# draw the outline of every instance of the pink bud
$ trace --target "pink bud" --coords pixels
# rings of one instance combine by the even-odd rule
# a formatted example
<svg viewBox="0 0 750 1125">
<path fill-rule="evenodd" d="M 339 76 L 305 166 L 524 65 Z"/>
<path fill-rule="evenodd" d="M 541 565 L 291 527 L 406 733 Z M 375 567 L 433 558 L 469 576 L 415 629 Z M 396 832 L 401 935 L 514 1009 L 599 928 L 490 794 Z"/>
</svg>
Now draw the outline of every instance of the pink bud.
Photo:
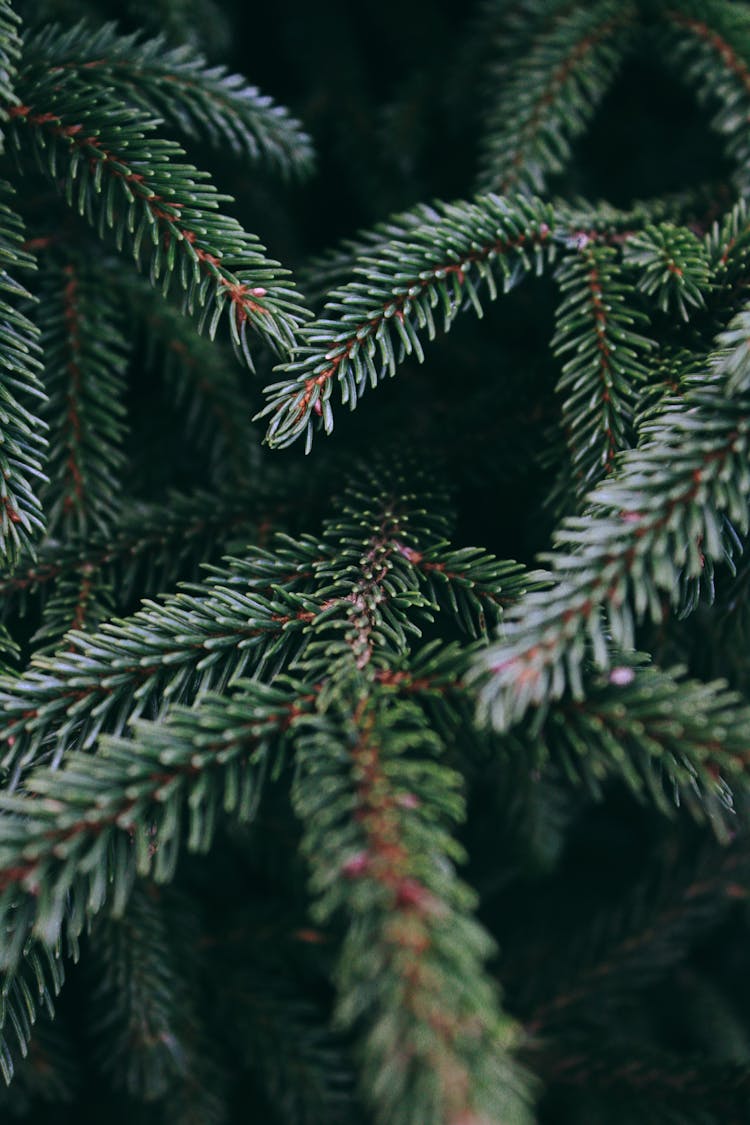
<svg viewBox="0 0 750 1125">
<path fill-rule="evenodd" d="M 409 792 L 410 793 L 401 793 L 396 797 L 396 801 L 399 806 L 405 809 L 416 809 L 420 807 L 420 802 L 418 797 L 414 794 Z"/>
<path fill-rule="evenodd" d="M 406 908 L 412 907 L 420 910 L 425 909 L 432 901 L 432 897 L 423 884 L 415 879 L 407 877 L 401 880 L 398 886 L 396 898 L 397 907 Z"/>
<path fill-rule="evenodd" d="M 366 872 L 369 867 L 370 859 L 368 853 L 363 851 L 352 856 L 342 865 L 341 872 L 345 878 L 352 879 L 360 877 Z"/>
</svg>

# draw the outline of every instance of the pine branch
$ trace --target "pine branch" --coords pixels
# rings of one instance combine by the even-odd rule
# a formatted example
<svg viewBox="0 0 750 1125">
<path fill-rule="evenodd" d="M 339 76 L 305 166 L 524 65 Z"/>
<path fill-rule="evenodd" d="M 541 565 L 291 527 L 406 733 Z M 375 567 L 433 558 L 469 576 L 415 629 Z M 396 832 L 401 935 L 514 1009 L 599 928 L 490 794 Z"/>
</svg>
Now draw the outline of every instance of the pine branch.
<svg viewBox="0 0 750 1125">
<path fill-rule="evenodd" d="M 381 251 L 395 239 L 404 240 L 413 231 L 422 226 L 440 222 L 444 214 L 438 205 L 418 204 L 408 210 L 396 214 L 371 229 L 361 231 L 353 238 L 343 239 L 338 246 L 319 255 L 303 265 L 298 274 L 302 289 L 313 303 L 317 304 L 333 290 L 349 281 L 360 259 L 368 258 Z"/>
<path fill-rule="evenodd" d="M 0 122 L 7 122 L 9 107 L 19 104 L 15 93 L 16 75 L 21 52 L 20 19 L 13 10 L 9 0 L 0 0 Z M 4 138 L 0 132 L 0 153 L 4 148 Z"/>
<path fill-rule="evenodd" d="M 22 45 L 20 34 L 20 19 L 13 9 L 9 0 L 0 0 L 0 122 L 7 122 L 9 118 L 9 108 L 17 104 L 18 100 L 14 90 Z M 0 132 L 0 153 L 4 147 L 4 139 Z"/>
<path fill-rule="evenodd" d="M 341 1125 L 352 1120 L 353 1103 L 350 1065 L 342 1046 L 326 1027 L 323 1013 L 304 997 L 300 980 L 290 980 L 285 966 L 268 966 L 268 950 L 254 949 L 250 952 L 254 964 L 244 964 L 240 971 L 228 974 L 223 963 L 216 984 L 225 1023 L 229 1026 L 239 1018 L 239 1047 L 243 1063 L 267 1095 L 280 1121 L 286 1125 Z"/>
<path fill-rule="evenodd" d="M 44 529 L 42 507 L 36 490 L 37 482 L 44 479 L 41 461 L 46 445 L 44 437 L 45 424 L 31 408 L 44 399 L 44 391 L 39 377 L 41 366 L 38 330 L 16 305 L 29 299 L 29 294 L 8 270 L 35 268 L 34 260 L 23 248 L 23 226 L 7 202 L 12 190 L 7 183 L 0 182 L 0 550 L 0 556 L 13 566 L 23 551 L 33 554 L 35 541 Z"/>
<path fill-rule="evenodd" d="M 167 910 L 171 904 L 152 886 L 137 884 L 128 902 L 127 915 L 118 918 L 98 917 L 87 951 L 92 973 L 96 980 L 91 998 L 90 1027 L 96 1039 L 95 1059 L 112 1085 L 142 1102 L 152 1102 L 165 1097 L 174 1098 L 180 1088 L 187 1086 L 192 1097 L 201 1101 L 205 1038 L 193 1008 L 192 984 L 175 943 Z M 187 920 L 178 914 L 183 927 Z"/>
<path fill-rule="evenodd" d="M 71 744 L 90 749 L 103 729 L 121 733 L 130 718 L 153 713 L 167 700 L 192 701 L 202 690 L 228 682 L 251 665 L 256 674 L 297 661 L 314 681 L 340 667 L 346 673 L 353 655 L 361 671 L 371 665 L 379 643 L 387 642 L 391 659 L 407 649 L 407 638 L 420 632 L 415 616 L 426 621 L 441 605 L 474 636 L 488 613 L 495 621 L 506 605 L 524 590 L 539 588 L 541 577 L 474 549 L 452 550 L 443 536 L 449 524 L 442 504 L 431 494 L 418 495 L 406 489 L 397 468 L 375 465 L 369 472 L 358 474 L 320 539 L 278 537 L 274 553 L 252 548 L 244 561 L 232 560 L 204 583 L 159 603 L 149 603 L 131 618 L 104 625 L 98 633 L 68 632 L 67 649 L 53 656 L 37 655 L 25 675 L 5 682 L 0 698 L 5 714 L 6 768 L 26 768 L 43 753 L 58 761 Z M 70 573 L 72 579 L 96 578 L 96 570 L 135 553 L 139 541 L 127 537 L 100 552 L 73 547 L 68 557 L 6 580 L 11 590 Z M 177 522 L 175 535 L 184 535 L 185 523 Z M 190 531 L 206 530 L 201 519 Z M 383 665 L 375 658 L 372 672 Z"/>
<path fill-rule="evenodd" d="M 632 291 L 616 261 L 616 253 L 612 248 L 587 244 L 575 255 L 564 258 L 556 274 L 564 298 L 557 311 L 555 336 L 551 344 L 555 354 L 567 358 L 556 390 L 564 396 L 563 420 L 579 496 L 613 470 L 616 454 L 631 445 L 633 415 L 638 391 L 646 378 L 645 360 L 654 343 L 632 329 L 647 322 L 645 315 L 633 308 Z"/>
<path fill-rule="evenodd" d="M 7 683 L 0 696 L 8 721 L 2 735 L 7 745 L 6 766 L 28 765 L 40 753 L 51 752 L 58 761 L 69 744 L 90 748 L 103 728 L 121 732 L 129 719 L 156 709 L 162 697 L 192 700 L 201 691 L 239 675 L 251 659 L 257 675 L 271 659 L 288 664 L 304 643 L 308 664 L 314 657 L 327 667 L 334 650 L 347 657 L 355 646 L 365 666 L 381 629 L 403 646 L 406 631 L 419 632 L 404 614 L 409 605 L 427 605 L 403 550 L 429 548 L 445 528 L 445 516 L 429 517 L 408 493 L 400 496 L 396 482 L 380 485 L 374 497 L 368 490 L 380 472 L 378 467 L 350 486 L 349 499 L 341 505 L 341 517 L 329 521 L 323 540 L 279 538 L 274 554 L 258 549 L 218 570 L 191 594 L 181 593 L 161 603 L 149 603 L 130 619 L 103 626 L 100 632 L 88 636 L 79 631 L 68 633 L 69 650 L 54 657 L 37 657 L 25 675 Z M 318 630 L 338 629 L 335 645 L 308 629 L 314 622 Z"/>
<path fill-rule="evenodd" d="M 42 621 L 31 639 L 32 650 L 36 653 L 54 653 L 60 646 L 61 638 L 69 632 L 92 631 L 103 621 L 114 615 L 114 601 L 110 585 L 105 581 L 101 572 L 82 570 L 75 573 L 59 576 L 50 597 L 45 602 Z"/>
<path fill-rule="evenodd" d="M 32 943 L 24 950 L 17 966 L 3 976 L 0 988 L 0 1070 L 6 1085 L 11 1083 L 19 1057 L 26 1059 L 33 1030 L 41 1008 L 51 1017 L 54 1013 L 53 1002 L 64 982 L 64 969 L 61 957 L 58 951 L 46 949 L 38 943 Z"/>
<path fill-rule="evenodd" d="M 182 819 L 187 819 L 187 849 L 204 852 L 210 846 L 220 812 L 246 822 L 254 816 L 269 758 L 279 738 L 309 702 L 295 690 L 271 688 L 247 680 L 237 697 L 204 696 L 200 710 L 172 707 L 168 723 L 135 723 L 131 740 L 109 738 L 97 755 L 70 754 L 62 770 L 40 768 L 29 774 L 25 795 L 0 794 L 0 916 L 6 938 L 0 956 L 3 967 L 13 971 L 32 932 L 52 948 L 63 931 L 74 942 L 89 919 L 110 902 L 115 917 L 123 913 L 137 873 L 165 883 L 172 879 L 182 843 Z"/>
<path fill-rule="evenodd" d="M 529 590 L 546 584 L 547 580 L 543 572 L 529 572 L 520 564 L 507 560 L 500 560 L 480 548 L 451 549 L 447 543 L 439 542 L 423 553 L 404 547 L 403 552 L 422 580 L 427 594 L 437 607 L 451 615 L 464 633 L 475 638 L 487 638 L 488 630 L 499 623 L 504 610 Z"/>
<path fill-rule="evenodd" d="M 316 919 L 324 922 L 340 912 L 349 924 L 338 968 L 338 1022 L 344 1027 L 363 1026 L 363 1082 L 378 1120 L 393 1125 L 415 1125 L 424 1121 L 529 1120 L 524 1082 L 508 1058 L 511 1030 L 498 1008 L 493 988 L 480 969 L 490 950 L 487 936 L 468 915 L 473 896 L 456 878 L 452 867 L 460 852 L 446 830 L 462 816 L 458 776 L 437 760 L 440 745 L 414 705 L 375 694 L 345 703 L 307 723 L 301 718 L 297 741 L 301 767 L 295 787 L 295 806 L 305 827 L 304 849 L 312 867 Z"/>
<path fill-rule="evenodd" d="M 247 334 L 251 328 L 276 350 L 284 351 L 292 344 L 305 312 L 279 265 L 264 256 L 260 242 L 216 207 L 224 201 L 204 174 L 182 161 L 183 153 L 177 144 L 153 136 L 154 120 L 138 116 L 107 91 L 52 73 L 18 85 L 22 103 L 11 107 L 12 128 L 10 138 L 18 154 L 34 155 L 38 166 L 62 192 L 69 205 L 76 208 L 102 235 L 113 230 L 118 249 L 128 246 L 138 264 L 147 266 L 153 285 L 160 279 L 165 292 L 174 282 L 183 292 L 186 310 L 212 338 L 225 312 L 234 346 L 251 366 Z"/>
<path fill-rule="evenodd" d="M 724 349 L 716 356 L 712 365 L 712 372 L 715 378 L 725 382 L 727 393 L 733 395 L 743 395 L 750 386 L 750 343 L 747 338 L 750 327 L 750 307 L 746 306 L 735 317 L 720 338 Z"/>
<path fill-rule="evenodd" d="M 355 271 L 358 279 L 332 294 L 320 318 L 301 330 L 292 360 L 281 368 L 288 377 L 265 388 L 270 401 L 259 416 L 271 415 L 267 438 L 270 444 L 283 449 L 305 433 L 308 451 L 312 442 L 314 415 L 319 417 L 326 434 L 333 429 L 332 393 L 335 382 L 339 384 L 342 402 L 354 410 L 368 383 L 374 387 L 387 375 L 393 375 L 404 356 L 413 354 L 421 363 L 424 357 L 420 336 L 425 330 L 430 340 L 437 334 L 433 308 L 441 308 L 445 332 L 462 309 L 471 306 L 481 316 L 479 285 L 484 282 L 491 300 L 497 297 L 496 275 L 501 278 L 504 293 L 534 268 L 539 274 L 552 251 L 553 214 L 549 208 L 535 200 L 510 202 L 488 195 L 473 203 L 441 204 L 442 221 L 410 230 L 405 238 L 389 241 L 378 255 L 362 259 Z"/>
<path fill-rule="evenodd" d="M 681 578 L 699 578 L 707 558 L 720 562 L 726 549 L 720 526 L 723 514 L 743 533 L 747 525 L 746 436 L 750 422 L 745 399 L 728 400 L 722 386 L 715 383 L 672 402 L 648 428 L 645 444 L 622 455 L 617 480 L 602 485 L 588 496 L 589 514 L 565 521 L 556 536 L 554 551 L 546 557 L 557 584 L 547 593 L 529 593 L 505 619 L 504 638 L 481 656 L 475 673 L 491 675 L 480 691 L 480 710 L 501 730 L 520 718 L 529 706 L 560 698 L 567 685 L 578 699 L 582 693 L 580 668 L 589 641 L 600 668 L 609 663 L 605 629 L 622 649 L 633 648 L 634 622 L 641 617 L 661 620 L 665 601 L 675 601 Z"/>
<path fill-rule="evenodd" d="M 664 312 L 676 311 L 686 322 L 690 317 L 690 309 L 704 309 L 706 302 L 705 297 L 712 281 L 705 247 L 690 230 L 664 222 L 660 226 L 649 226 L 628 240 L 624 252 L 625 263 L 639 268 L 638 290 L 647 296 L 655 298 L 660 309 Z"/>
<path fill-rule="evenodd" d="M 565 700 L 551 709 L 542 727 L 530 737 L 536 752 L 560 765 L 568 778 L 600 797 L 603 782 L 614 775 L 620 777 L 637 796 L 645 798 L 666 814 L 683 803 L 697 819 L 709 819 L 717 831 L 726 838 L 734 785 L 745 785 L 748 766 L 745 732 L 750 712 L 736 693 L 727 691 L 721 682 L 708 683 L 687 679 L 680 668 L 667 673 L 652 667 L 625 662 L 606 675 L 588 679 L 584 701 Z"/>
<path fill-rule="evenodd" d="M 52 657 L 38 656 L 22 676 L 5 682 L 0 691 L 0 703 L 7 720 L 2 736 L 7 748 L 3 764 L 9 769 L 26 768 L 44 754 L 57 763 L 71 746 L 90 749 L 104 729 L 120 734 L 131 718 L 157 713 L 164 694 L 170 701 L 193 700 L 208 688 L 225 684 L 242 674 L 250 662 L 258 674 L 283 644 L 287 658 L 295 652 L 294 637 L 314 616 L 302 598 L 291 593 L 304 556 L 297 544 L 294 553 L 253 551 L 245 561 L 236 560 L 228 569 L 216 568 L 213 576 L 192 594 L 182 592 L 160 603 L 147 602 L 133 617 L 103 625 L 98 633 L 70 632 L 67 637 L 69 647 Z"/>
<path fill-rule="evenodd" d="M 714 276 L 716 288 L 720 292 L 736 288 L 741 290 L 746 283 L 750 264 L 750 222 L 745 201 L 740 199 L 723 217 L 721 221 L 715 221 L 704 239 L 710 268 Z"/>
<path fill-rule="evenodd" d="M 229 474 L 238 480 L 246 477 L 257 461 L 257 431 L 250 424 L 251 406 L 250 397 L 243 387 L 243 373 L 217 343 L 201 337 L 177 307 L 166 300 L 159 300 L 147 280 L 136 276 L 124 277 L 113 269 L 109 281 L 118 291 L 145 337 L 146 364 L 165 385 L 165 389 L 175 406 L 182 413 L 184 438 L 209 456 L 212 476 L 220 480 Z"/>
<path fill-rule="evenodd" d="M 341 515 L 326 522 L 321 557 L 312 564 L 319 610 L 311 616 L 308 641 L 299 662 L 313 680 L 324 677 L 335 682 L 340 674 L 347 681 L 353 668 L 371 675 L 394 655 L 407 652 L 407 637 L 421 635 L 411 610 L 428 620 L 430 604 L 420 590 L 413 557 L 422 558 L 420 548 L 433 546 L 447 522 L 443 506 L 433 503 L 437 497 L 408 491 L 397 466 L 375 465 L 351 483 L 341 505 Z"/>
<path fill-rule="evenodd" d="M 39 494 L 46 509 L 48 536 L 86 535 L 94 528 L 106 535 L 117 515 L 124 465 L 123 444 L 125 408 L 123 402 L 128 350 L 122 330 L 124 323 L 119 309 L 84 262 L 70 259 L 64 265 L 45 263 L 40 286 L 37 316 L 44 355 L 44 381 L 47 394 L 43 415 L 48 426 L 49 442 L 46 469 L 49 480 Z"/>
<path fill-rule="evenodd" d="M 182 580 L 197 578 L 197 565 L 237 536 L 248 542 L 258 534 L 267 534 L 272 519 L 284 512 L 284 500 L 262 490 L 250 498 L 244 489 L 213 492 L 199 490 L 188 494 L 172 493 L 164 504 L 130 503 L 120 512 L 117 527 L 108 534 L 43 545 L 34 564 L 21 566 L 0 577 L 0 595 L 5 610 L 10 611 L 19 599 L 22 610 L 29 595 L 41 592 L 59 580 L 77 582 L 88 576 L 117 590 L 119 610 L 124 609 L 135 596 L 152 596 Z M 66 632 L 61 619 L 58 634 Z"/>
<path fill-rule="evenodd" d="M 629 31 L 635 20 L 634 4 L 602 0 L 592 6 L 563 8 L 546 31 L 535 40 L 532 49 L 518 56 L 512 68 L 503 63 L 495 88 L 501 92 L 488 112 L 479 183 L 480 191 L 495 190 L 504 195 L 516 191 L 543 192 L 547 175 L 562 171 L 571 155 L 571 142 L 584 131 L 617 71 L 630 44 Z"/>
<path fill-rule="evenodd" d="M 90 85 L 94 81 L 114 91 L 149 116 L 161 116 L 191 138 L 209 140 L 214 146 L 229 147 L 235 154 L 251 161 L 266 163 L 282 174 L 309 175 L 313 165 L 312 142 L 299 123 L 284 109 L 237 74 L 229 74 L 223 66 L 208 67 L 204 56 L 188 45 L 170 46 L 164 34 L 145 40 L 142 34 L 119 35 L 114 22 L 95 29 L 82 22 L 67 30 L 56 24 L 46 26 L 24 42 L 22 74 L 31 75 L 53 68 Z"/>
<path fill-rule="evenodd" d="M 750 25 L 743 10 L 722 0 L 681 0 L 679 4 L 669 6 L 665 15 L 664 32 L 660 46 L 663 56 L 704 103 L 716 109 L 712 122 L 714 128 L 724 137 L 727 154 L 738 165 L 734 179 L 741 193 L 745 194 L 750 186 L 750 136 L 745 126 L 750 107 L 750 67 L 746 61 L 750 50 Z"/>
</svg>

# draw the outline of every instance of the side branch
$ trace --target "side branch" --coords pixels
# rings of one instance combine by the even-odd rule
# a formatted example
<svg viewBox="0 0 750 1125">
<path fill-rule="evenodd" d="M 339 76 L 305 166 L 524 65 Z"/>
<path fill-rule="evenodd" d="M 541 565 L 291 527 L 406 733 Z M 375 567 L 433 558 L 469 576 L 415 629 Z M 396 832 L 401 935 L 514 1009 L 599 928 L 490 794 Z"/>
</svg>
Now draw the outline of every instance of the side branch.
<svg viewBox="0 0 750 1125">
<path fill-rule="evenodd" d="M 424 331 L 431 340 L 437 335 L 433 309 L 440 305 L 446 332 L 459 312 L 470 304 L 480 316 L 482 311 L 478 288 L 483 281 L 492 300 L 497 297 L 495 275 L 499 273 L 505 292 L 534 267 L 539 273 L 553 249 L 554 218 L 551 209 L 537 201 L 519 200 L 511 203 L 490 194 L 470 204 L 443 205 L 441 222 L 412 229 L 403 240 L 394 239 L 372 258 L 364 258 L 354 272 L 362 277 L 333 293 L 320 318 L 302 330 L 291 362 L 280 368 L 289 377 L 266 388 L 269 402 L 259 416 L 271 415 L 267 438 L 271 445 L 285 448 L 305 433 L 308 450 L 312 441 L 314 418 L 319 417 L 326 433 L 333 429 L 332 389 L 338 383 L 342 402 L 354 409 L 368 382 L 373 387 L 387 375 L 394 375 L 403 356 L 413 354 L 421 362 L 424 357 L 420 336 Z"/>
<path fill-rule="evenodd" d="M 115 912 L 122 912 L 136 872 L 163 882 L 171 878 L 182 841 L 181 810 L 188 812 L 188 848 L 195 851 L 209 848 L 218 807 L 247 821 L 256 810 L 265 757 L 273 743 L 309 705 L 309 697 L 248 683 L 246 698 L 206 697 L 200 712 L 174 709 L 167 724 L 138 724 L 132 740 L 110 740 L 97 756 L 71 754 L 63 771 L 39 769 L 27 778 L 27 796 L 0 795 L 0 918 L 7 938 L 0 953 L 1 967 L 13 969 L 32 931 L 50 948 L 58 942 L 64 924 L 70 938 L 77 937 L 87 918 L 98 911 L 107 899 L 113 900 Z"/>
<path fill-rule="evenodd" d="M 166 289 L 176 274 L 188 306 L 213 337 L 224 310 L 228 310 L 232 341 L 249 363 L 245 330 L 249 325 L 278 350 L 289 349 L 306 314 L 292 288 L 281 281 L 287 271 L 263 256 L 263 247 L 234 220 L 216 211 L 222 199 L 199 171 L 181 162 L 184 155 L 178 145 L 149 136 L 155 124 L 149 119 L 136 119 L 110 96 L 78 85 L 60 92 L 57 87 L 33 86 L 24 92 L 27 101 L 10 107 L 16 145 L 21 151 L 30 144 L 41 170 L 59 184 L 62 161 L 65 193 L 101 232 L 112 228 L 119 246 L 130 244 L 136 261 L 141 261 L 147 243 L 151 243 L 150 272 L 153 280 L 162 277 Z"/>
<path fill-rule="evenodd" d="M 556 537 L 555 550 L 547 557 L 557 584 L 545 594 L 531 593 L 507 616 L 501 641 L 481 655 L 475 672 L 490 677 L 480 690 L 480 710 L 501 730 L 519 719 L 529 706 L 560 697 L 568 685 L 576 697 L 582 696 L 581 667 L 589 641 L 598 664 L 605 668 L 609 661 L 607 630 L 617 645 L 632 648 L 635 620 L 647 614 L 659 621 L 665 600 L 679 597 L 679 576 L 699 577 L 706 558 L 720 562 L 724 553 L 719 520 L 724 513 L 740 528 L 747 528 L 747 458 L 750 411 L 746 400 L 727 400 L 723 388 L 713 387 L 675 402 L 651 427 L 650 440 L 640 448 L 623 454 L 617 480 L 590 493 L 588 516 L 566 520 Z"/>
</svg>

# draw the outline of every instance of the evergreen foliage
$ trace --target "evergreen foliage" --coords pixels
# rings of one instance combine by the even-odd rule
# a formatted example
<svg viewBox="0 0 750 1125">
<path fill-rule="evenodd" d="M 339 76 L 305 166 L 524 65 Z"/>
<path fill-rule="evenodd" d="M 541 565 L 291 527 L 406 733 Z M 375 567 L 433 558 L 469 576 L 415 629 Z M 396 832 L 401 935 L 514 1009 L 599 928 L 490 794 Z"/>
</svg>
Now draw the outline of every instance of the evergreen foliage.
<svg viewBox="0 0 750 1125">
<path fill-rule="evenodd" d="M 354 6 L 293 3 L 281 13 L 210 1 L 0 0 L 0 594 L 0 1111 L 8 1121 L 222 1125 L 256 1119 L 286 1125 L 740 1124 L 750 1117 L 749 785 L 750 265 L 750 4 L 685 0 L 535 0 L 381 6 L 365 20 Z M 383 59 L 400 73 L 387 90 Z"/>
</svg>

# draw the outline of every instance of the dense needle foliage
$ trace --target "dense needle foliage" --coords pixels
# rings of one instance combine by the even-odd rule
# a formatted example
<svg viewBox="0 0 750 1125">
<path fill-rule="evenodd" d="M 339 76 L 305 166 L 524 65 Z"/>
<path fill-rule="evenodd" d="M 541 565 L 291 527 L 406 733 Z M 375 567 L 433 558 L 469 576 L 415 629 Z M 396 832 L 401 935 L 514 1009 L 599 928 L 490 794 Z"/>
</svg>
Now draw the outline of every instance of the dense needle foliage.
<svg viewBox="0 0 750 1125">
<path fill-rule="evenodd" d="M 750 1119 L 749 817 L 750 631 L 750 4 L 716 0 L 489 0 L 471 5 L 288 3 L 275 9 L 209 0 L 0 0 L 0 660 L 0 1115 L 4 1121 L 73 1123 L 375 1125 L 738 1125 Z"/>
</svg>

